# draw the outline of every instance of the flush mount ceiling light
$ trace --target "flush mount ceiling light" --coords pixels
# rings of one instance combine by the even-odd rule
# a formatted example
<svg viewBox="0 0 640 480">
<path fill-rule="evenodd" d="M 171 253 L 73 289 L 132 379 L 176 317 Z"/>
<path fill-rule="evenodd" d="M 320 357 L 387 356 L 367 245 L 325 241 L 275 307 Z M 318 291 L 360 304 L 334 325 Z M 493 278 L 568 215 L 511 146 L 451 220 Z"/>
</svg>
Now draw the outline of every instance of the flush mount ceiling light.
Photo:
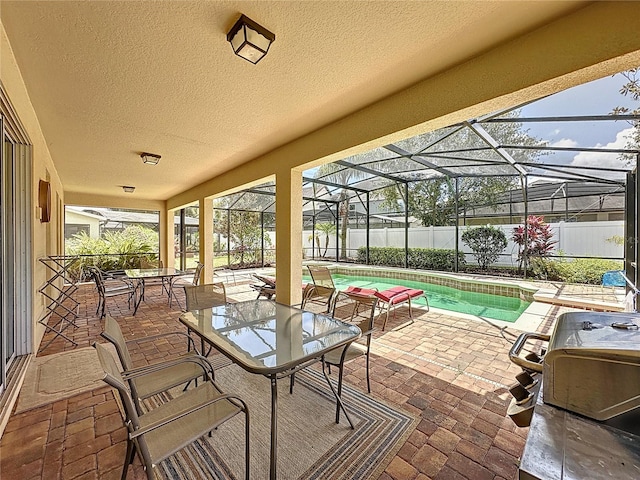
<svg viewBox="0 0 640 480">
<path fill-rule="evenodd" d="M 235 54 L 254 64 L 258 63 L 267 53 L 272 42 L 276 39 L 274 34 L 242 14 L 227 35 L 227 39 L 230 43 Z"/>
<path fill-rule="evenodd" d="M 142 159 L 143 163 L 153 165 L 157 165 L 162 157 L 160 155 L 144 152 L 139 155 Z"/>
<path fill-rule="evenodd" d="M 135 189 L 135 186 L 122 186 L 123 191 L 126 193 L 133 193 Z"/>
</svg>

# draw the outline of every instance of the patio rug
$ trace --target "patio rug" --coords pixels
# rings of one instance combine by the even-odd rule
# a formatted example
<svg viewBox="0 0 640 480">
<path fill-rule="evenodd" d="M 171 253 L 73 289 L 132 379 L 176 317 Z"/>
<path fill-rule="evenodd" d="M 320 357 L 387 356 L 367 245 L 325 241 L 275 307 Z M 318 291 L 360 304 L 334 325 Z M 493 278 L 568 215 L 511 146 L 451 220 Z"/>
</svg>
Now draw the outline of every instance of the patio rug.
<svg viewBox="0 0 640 480">
<path fill-rule="evenodd" d="M 339 426 L 335 421 L 335 400 L 321 372 L 312 368 L 297 373 L 294 393 L 290 396 L 288 377 L 279 381 L 277 404 L 278 420 L 277 478 L 281 480 L 330 479 L 334 480 L 377 479 L 414 429 L 418 422 L 415 417 L 392 407 L 370 395 L 344 385 L 343 399 L 355 425 L 355 430 L 351 429 L 342 412 Z M 244 478 L 244 415 L 238 415 L 216 429 L 211 437 L 204 437 L 163 462 L 157 469 L 156 476 L 166 480 L 209 478 L 224 480 Z M 235 364 L 216 371 L 216 381 L 226 393 L 235 393 L 248 403 L 250 415 L 251 464 L 251 480 L 267 479 L 269 475 L 270 427 L 270 383 L 267 378 L 245 372 Z"/>
<path fill-rule="evenodd" d="M 103 372 L 98 362 L 97 355 L 93 347 L 84 347 L 55 354 L 32 358 L 26 372 L 24 382 L 19 395 L 15 413 L 19 413 L 88 391 L 105 385 L 101 379 Z M 110 343 L 107 347 L 115 354 L 115 349 Z"/>
</svg>

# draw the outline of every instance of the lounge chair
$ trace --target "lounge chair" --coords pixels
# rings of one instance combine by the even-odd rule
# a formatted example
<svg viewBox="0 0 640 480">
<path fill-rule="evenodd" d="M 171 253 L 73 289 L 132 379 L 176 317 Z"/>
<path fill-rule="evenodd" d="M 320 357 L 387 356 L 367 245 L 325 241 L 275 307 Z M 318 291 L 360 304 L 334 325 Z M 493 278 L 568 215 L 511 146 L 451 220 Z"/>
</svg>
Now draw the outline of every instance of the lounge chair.
<svg viewBox="0 0 640 480">
<path fill-rule="evenodd" d="M 380 292 L 374 292 L 374 296 L 379 300 L 378 304 L 381 310 L 378 318 L 384 314 L 385 316 L 382 327 L 382 331 L 384 331 L 391 309 L 396 307 L 406 302 L 408 303 L 410 320 L 410 324 L 414 322 L 412 314 L 411 300 L 424 296 L 426 301 L 427 311 L 429 311 L 429 306 L 427 298 L 423 290 L 402 286 L 397 286 Z"/>
<path fill-rule="evenodd" d="M 252 275 L 259 281 L 262 283 L 258 284 L 252 284 L 251 287 L 258 292 L 257 298 L 263 296 L 268 299 L 272 299 L 275 295 L 276 291 L 276 279 L 273 277 L 264 276 L 256 274 Z"/>
<path fill-rule="evenodd" d="M 410 319 L 413 324 L 411 301 L 423 295 L 426 301 L 427 311 L 429 310 L 428 300 L 423 290 L 402 286 L 398 286 L 390 288 L 381 292 L 376 289 L 369 289 L 351 286 L 344 290 L 339 290 L 334 303 L 338 300 L 338 296 L 343 294 L 347 295 L 352 294 L 366 296 L 375 296 L 378 300 L 378 306 L 380 311 L 377 318 L 379 318 L 384 314 L 384 320 L 382 330 L 384 331 L 389 316 L 389 312 L 394 308 L 406 302 L 408 303 Z M 307 266 L 314 284 L 335 288 L 330 270 L 325 266 L 309 265 Z"/>
</svg>

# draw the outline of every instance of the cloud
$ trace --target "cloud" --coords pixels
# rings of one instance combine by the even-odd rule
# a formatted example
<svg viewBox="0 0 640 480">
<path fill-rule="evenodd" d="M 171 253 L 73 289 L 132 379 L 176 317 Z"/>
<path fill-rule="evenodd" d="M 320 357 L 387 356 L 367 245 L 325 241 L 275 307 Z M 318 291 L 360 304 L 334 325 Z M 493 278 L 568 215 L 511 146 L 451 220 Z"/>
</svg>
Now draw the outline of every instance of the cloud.
<svg viewBox="0 0 640 480">
<path fill-rule="evenodd" d="M 556 128 L 557 129 L 554 129 L 551 133 L 551 135 L 555 136 L 559 134 L 561 130 Z"/>
<path fill-rule="evenodd" d="M 565 138 L 563 138 L 551 144 L 550 146 L 555 147 L 576 147 L 578 146 L 578 142 L 574 140 Z"/>
<path fill-rule="evenodd" d="M 614 153 L 592 152 L 579 152 L 572 160 L 571 165 L 578 166 L 583 166 L 609 168 L 622 168 L 626 166 L 624 160 L 620 159 L 618 154 Z M 627 142 L 627 138 L 633 134 L 633 126 L 616 133 L 616 140 L 605 145 L 598 143 L 592 148 L 601 148 L 620 149 L 624 148 Z"/>
</svg>

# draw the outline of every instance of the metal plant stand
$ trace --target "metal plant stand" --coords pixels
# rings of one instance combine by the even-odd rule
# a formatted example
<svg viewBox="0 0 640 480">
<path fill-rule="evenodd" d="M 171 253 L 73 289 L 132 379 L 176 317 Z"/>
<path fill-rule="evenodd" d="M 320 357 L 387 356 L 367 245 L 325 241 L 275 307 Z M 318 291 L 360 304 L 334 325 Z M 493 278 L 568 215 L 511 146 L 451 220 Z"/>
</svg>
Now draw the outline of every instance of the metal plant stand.
<svg viewBox="0 0 640 480">
<path fill-rule="evenodd" d="M 77 327 L 76 321 L 79 310 L 79 302 L 73 298 L 74 293 L 78 290 L 77 281 L 70 275 L 69 271 L 79 260 L 79 256 L 48 256 L 38 260 L 47 267 L 52 275 L 38 291 L 47 298 L 46 311 L 38 322 L 46 328 L 45 332 L 50 331 L 55 334 L 41 349 L 46 348 L 59 336 L 77 346 L 77 343 L 63 332 L 70 326 Z M 52 322 L 52 317 L 56 317 Z"/>
</svg>

